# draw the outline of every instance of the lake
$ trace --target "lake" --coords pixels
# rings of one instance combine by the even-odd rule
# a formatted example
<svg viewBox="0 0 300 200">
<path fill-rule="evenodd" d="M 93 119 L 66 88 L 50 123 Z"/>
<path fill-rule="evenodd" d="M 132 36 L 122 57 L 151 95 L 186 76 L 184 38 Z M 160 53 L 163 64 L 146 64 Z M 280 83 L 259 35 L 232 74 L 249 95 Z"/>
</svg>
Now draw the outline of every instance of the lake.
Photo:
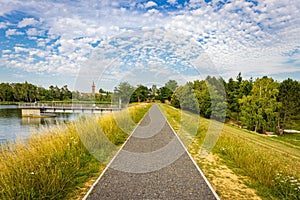
<svg viewBox="0 0 300 200">
<path fill-rule="evenodd" d="M 20 108 L 19 110 L 17 105 L 0 105 L 0 143 L 7 141 L 13 141 L 16 139 L 25 139 L 33 132 L 38 132 L 45 128 L 55 127 L 59 124 L 68 122 L 76 120 L 80 114 L 66 114 L 62 113 L 57 115 L 57 117 L 53 118 L 34 118 L 22 117 Z"/>
</svg>

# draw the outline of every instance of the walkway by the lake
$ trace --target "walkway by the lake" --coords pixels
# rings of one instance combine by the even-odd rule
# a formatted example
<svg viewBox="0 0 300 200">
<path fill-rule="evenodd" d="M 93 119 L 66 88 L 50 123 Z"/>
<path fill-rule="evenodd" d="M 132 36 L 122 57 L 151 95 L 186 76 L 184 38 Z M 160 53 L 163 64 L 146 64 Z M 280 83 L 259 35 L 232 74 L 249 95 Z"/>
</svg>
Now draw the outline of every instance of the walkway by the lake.
<svg viewBox="0 0 300 200">
<path fill-rule="evenodd" d="M 188 153 L 180 140 L 176 135 L 163 115 L 158 106 L 154 105 L 146 115 L 121 149 L 109 164 L 84 198 L 89 200 L 100 199 L 193 199 L 203 199 L 208 200 L 219 199 L 217 195 L 213 190 L 201 171 Z"/>
</svg>

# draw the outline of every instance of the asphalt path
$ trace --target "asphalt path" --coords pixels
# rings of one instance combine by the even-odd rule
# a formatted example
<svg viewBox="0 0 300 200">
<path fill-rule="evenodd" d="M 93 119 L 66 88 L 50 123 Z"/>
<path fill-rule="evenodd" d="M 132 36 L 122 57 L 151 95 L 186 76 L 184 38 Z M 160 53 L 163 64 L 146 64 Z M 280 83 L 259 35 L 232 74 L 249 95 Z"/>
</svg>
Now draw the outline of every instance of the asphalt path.
<svg viewBox="0 0 300 200">
<path fill-rule="evenodd" d="M 213 200 L 219 198 L 210 185 L 201 171 L 186 150 L 182 143 L 165 118 L 157 105 L 153 105 L 145 116 L 131 135 L 94 184 L 84 198 L 89 200 L 102 199 L 194 199 Z"/>
</svg>

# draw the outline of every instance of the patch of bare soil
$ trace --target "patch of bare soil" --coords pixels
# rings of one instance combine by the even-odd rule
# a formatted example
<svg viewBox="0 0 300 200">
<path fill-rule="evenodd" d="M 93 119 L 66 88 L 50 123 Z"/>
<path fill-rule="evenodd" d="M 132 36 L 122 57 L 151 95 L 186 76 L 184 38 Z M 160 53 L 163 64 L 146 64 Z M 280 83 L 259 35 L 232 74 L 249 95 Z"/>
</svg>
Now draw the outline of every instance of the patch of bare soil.
<svg viewBox="0 0 300 200">
<path fill-rule="evenodd" d="M 261 200 L 260 196 L 257 196 L 254 189 L 250 188 L 246 185 L 245 186 L 245 181 L 247 181 L 247 177 L 238 176 L 230 169 L 226 165 L 222 164 L 221 159 L 216 155 L 211 153 L 205 158 L 194 158 L 198 164 L 200 163 L 201 168 L 214 189 L 222 200 L 243 199 Z"/>
<path fill-rule="evenodd" d="M 98 178 L 98 177 L 103 170 L 104 170 L 105 166 L 100 166 L 99 171 L 99 175 L 96 176 L 92 178 L 83 184 L 83 186 L 79 188 L 77 188 L 71 196 L 72 197 L 68 198 L 66 199 L 82 200 L 82 199 L 86 194 Z"/>
</svg>

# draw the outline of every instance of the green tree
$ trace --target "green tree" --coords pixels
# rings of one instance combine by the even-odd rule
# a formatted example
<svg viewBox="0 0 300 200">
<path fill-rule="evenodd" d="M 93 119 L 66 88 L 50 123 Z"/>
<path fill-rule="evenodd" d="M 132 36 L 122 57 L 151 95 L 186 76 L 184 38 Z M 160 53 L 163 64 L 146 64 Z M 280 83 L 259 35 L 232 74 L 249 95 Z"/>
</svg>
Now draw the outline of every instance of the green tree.
<svg viewBox="0 0 300 200">
<path fill-rule="evenodd" d="M 114 93 L 114 98 L 113 98 L 115 102 L 119 102 L 117 101 L 121 100 L 122 104 L 128 104 L 130 101 L 131 95 L 132 95 L 134 91 L 134 87 L 132 86 L 127 82 L 121 82 L 116 88 L 115 86 Z"/>
<path fill-rule="evenodd" d="M 252 88 L 253 82 L 252 84 L 252 79 L 248 80 L 243 80 L 240 72 L 234 81 L 233 77 L 232 79 L 231 77 L 226 84 L 226 88 L 227 102 L 227 117 L 230 118 L 235 118 L 235 119 L 238 123 L 239 119 L 239 113 L 241 112 L 240 107 L 239 99 L 240 99 L 244 96 L 248 96 L 250 93 Z"/>
<path fill-rule="evenodd" d="M 225 120 L 226 114 L 226 109 L 227 105 L 226 100 L 226 94 L 225 85 L 226 83 L 222 77 L 217 78 L 208 76 L 206 79 L 206 84 L 209 92 L 211 103 L 211 113 L 210 118 L 220 121 L 221 121 Z"/>
<path fill-rule="evenodd" d="M 99 91 L 100 94 L 105 94 L 106 92 L 104 89 L 100 88 Z"/>
<path fill-rule="evenodd" d="M 0 86 L 0 101 L 13 101 L 13 89 L 9 83 L 1 83 Z"/>
<path fill-rule="evenodd" d="M 24 90 L 23 84 L 19 83 L 14 83 L 12 84 L 13 92 L 13 97 L 16 101 L 21 102 L 21 101 L 25 101 L 26 92 Z"/>
<path fill-rule="evenodd" d="M 180 108 L 184 110 L 193 111 L 191 112 L 199 113 L 199 108 L 197 99 L 195 95 L 194 91 L 189 83 L 185 84 L 187 85 L 177 87 L 174 92 L 171 99 L 171 105 L 173 105 L 175 107 Z"/>
<path fill-rule="evenodd" d="M 174 80 L 170 80 L 164 85 L 166 86 L 161 87 L 158 92 L 160 101 L 161 101 L 163 104 L 166 100 L 171 101 L 171 98 L 173 93 L 178 86 L 178 83 Z"/>
<path fill-rule="evenodd" d="M 136 89 L 134 91 L 132 95 L 131 94 L 130 102 L 143 102 L 147 100 L 149 96 L 149 91 L 147 87 L 142 85 L 138 85 Z"/>
<path fill-rule="evenodd" d="M 245 96 L 240 100 L 241 108 L 241 119 L 243 124 L 247 126 L 247 128 L 256 131 L 254 132 L 261 131 L 265 131 L 267 130 L 276 131 L 276 128 L 279 116 L 278 113 L 281 104 L 277 102 L 277 97 L 279 92 L 278 88 L 279 84 L 272 79 L 273 78 L 264 77 L 256 80 L 251 91 L 251 95 Z"/>
<path fill-rule="evenodd" d="M 152 86 L 149 90 L 151 100 L 156 100 L 158 96 L 158 89 L 156 85 L 152 85 Z"/>
<path fill-rule="evenodd" d="M 65 86 L 63 86 L 60 90 L 61 95 L 60 93 L 60 99 L 63 100 L 68 100 L 72 99 L 72 93 L 68 88 L 66 84 Z"/>
<path fill-rule="evenodd" d="M 178 86 L 178 83 L 174 80 L 170 80 L 165 84 L 165 88 L 166 87 L 172 91 L 173 93 Z"/>
<path fill-rule="evenodd" d="M 202 81 L 197 80 L 192 83 L 191 83 L 193 90 L 194 88 L 195 95 L 198 101 L 199 111 L 201 116 L 208 118 L 210 118 L 212 110 L 211 107 L 211 100 L 209 91 L 205 80 L 200 80 Z"/>
<path fill-rule="evenodd" d="M 37 90 L 37 101 L 44 101 L 49 100 L 48 98 L 48 94 L 49 94 L 48 90 L 42 87 L 38 87 Z"/>
<path fill-rule="evenodd" d="M 289 78 L 290 79 L 285 80 L 280 84 L 279 89 L 279 93 L 278 98 L 279 102 L 281 102 L 282 106 L 282 110 L 281 108 L 280 113 L 282 120 L 282 129 L 286 128 L 287 121 L 291 121 L 294 117 L 296 117 L 300 110 L 300 83 L 296 81 Z"/>
</svg>

